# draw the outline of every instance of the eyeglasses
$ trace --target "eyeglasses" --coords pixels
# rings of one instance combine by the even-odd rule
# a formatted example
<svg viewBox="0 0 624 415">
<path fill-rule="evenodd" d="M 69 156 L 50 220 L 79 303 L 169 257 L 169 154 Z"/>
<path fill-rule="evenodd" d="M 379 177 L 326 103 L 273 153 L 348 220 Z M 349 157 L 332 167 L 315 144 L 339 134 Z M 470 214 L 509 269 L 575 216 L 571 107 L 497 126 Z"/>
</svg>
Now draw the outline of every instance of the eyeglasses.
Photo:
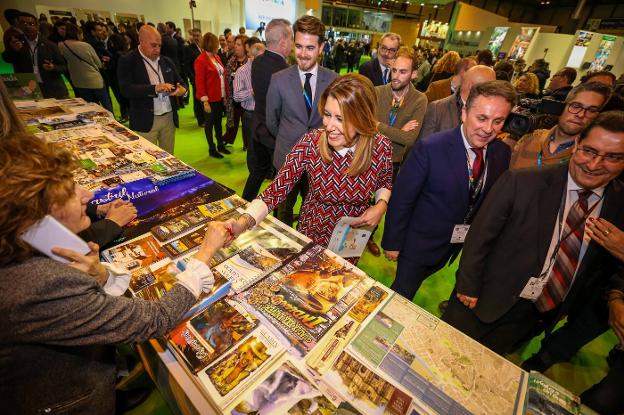
<svg viewBox="0 0 624 415">
<path fill-rule="evenodd" d="M 386 52 L 391 53 L 389 54 L 394 54 L 398 51 L 397 50 L 396 48 L 387 48 L 386 46 L 382 45 L 379 48 L 380 51 L 385 53 Z"/>
<path fill-rule="evenodd" d="M 579 103 L 577 102 L 572 102 L 568 104 L 567 109 L 569 113 L 574 114 L 578 114 L 582 111 L 583 111 L 585 115 L 595 115 L 600 112 L 599 108 L 591 106 L 589 107 L 585 107 Z"/>
<path fill-rule="evenodd" d="M 579 146 L 578 149 L 584 157 L 593 160 L 600 157 L 606 162 L 615 164 L 624 161 L 624 153 L 600 153 L 594 149 L 590 147 L 583 146 Z"/>
</svg>

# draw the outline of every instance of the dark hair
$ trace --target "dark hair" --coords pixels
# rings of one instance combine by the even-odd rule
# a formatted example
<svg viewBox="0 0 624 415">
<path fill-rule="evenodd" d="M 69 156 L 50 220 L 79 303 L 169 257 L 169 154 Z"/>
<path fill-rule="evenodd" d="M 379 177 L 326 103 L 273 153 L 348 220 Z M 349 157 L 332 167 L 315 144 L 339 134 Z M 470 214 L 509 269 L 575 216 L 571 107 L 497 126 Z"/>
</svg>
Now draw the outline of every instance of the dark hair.
<svg viewBox="0 0 624 415">
<path fill-rule="evenodd" d="M 454 70 L 454 75 L 458 75 L 460 72 L 464 72 L 469 69 L 468 68 L 472 61 L 476 63 L 474 59 L 472 58 L 461 58 L 456 64 Z"/>
<path fill-rule="evenodd" d="M 66 32 L 65 39 L 68 40 L 79 40 L 80 29 L 74 24 L 68 22 L 66 25 Z"/>
<path fill-rule="evenodd" d="M 493 66 L 493 55 L 492 51 L 488 49 L 484 49 L 484 50 L 478 52 L 477 57 L 477 64 L 480 64 L 488 66 Z"/>
<path fill-rule="evenodd" d="M 318 43 L 319 45 L 324 42 L 325 29 L 325 25 L 317 17 L 309 15 L 304 15 L 295 21 L 293 25 L 293 33 L 296 35 L 297 32 L 318 36 Z"/>
<path fill-rule="evenodd" d="M 565 77 L 567 81 L 570 85 L 575 81 L 577 76 L 577 72 L 576 69 L 569 67 L 565 67 L 559 71 L 563 77 Z"/>
<path fill-rule="evenodd" d="M 202 37 L 201 47 L 206 51 L 212 53 L 216 53 L 219 47 L 219 43 L 218 38 L 214 33 L 208 32 Z"/>
<path fill-rule="evenodd" d="M 122 34 L 116 33 L 115 33 L 110 36 L 108 40 L 109 44 L 109 48 L 113 51 L 118 52 L 124 52 L 125 50 L 125 41 Z M 129 35 L 130 39 L 132 38 Z"/>
<path fill-rule="evenodd" d="M 505 81 L 509 81 L 511 80 L 509 75 L 506 71 L 502 70 L 497 70 L 496 73 L 496 80 Z"/>
<path fill-rule="evenodd" d="M 258 37 L 254 36 L 249 38 L 248 38 L 245 43 L 246 46 L 250 47 L 255 44 L 259 43 L 263 43 L 262 42 Z"/>
<path fill-rule="evenodd" d="M 597 118 L 590 123 L 581 133 L 579 137 L 579 142 L 586 138 L 589 134 L 592 129 L 596 127 L 600 127 L 610 132 L 617 133 L 624 133 L 624 111 L 614 110 L 612 111 L 607 111 L 599 114 Z"/>
<path fill-rule="evenodd" d="M 243 34 L 237 34 L 234 39 L 236 43 L 236 41 L 240 40 L 242 45 L 244 46 L 247 40 L 248 40 L 248 36 L 247 36 Z"/>
<path fill-rule="evenodd" d="M 175 30 L 177 29 L 175 23 L 171 21 L 168 21 L 165 23 L 168 28 Z"/>
<path fill-rule="evenodd" d="M 598 82 L 586 82 L 588 83 L 583 83 L 570 90 L 565 100 L 566 103 L 572 102 L 580 92 L 593 92 L 601 95 L 604 97 L 604 101 L 600 108 L 602 108 L 609 100 L 612 92 L 610 87 Z"/>
<path fill-rule="evenodd" d="M 502 97 L 513 106 L 516 101 L 516 92 L 512 85 L 507 81 L 496 80 L 477 84 L 472 87 L 466 102 L 466 109 L 470 108 L 478 96 L 492 97 Z"/>
<path fill-rule="evenodd" d="M 227 35 L 232 33 L 232 30 L 230 28 L 226 28 L 223 33 L 223 34 L 227 39 Z"/>
<path fill-rule="evenodd" d="M 614 86 L 616 82 L 616 78 L 614 74 L 608 71 L 602 70 L 598 71 L 591 71 L 586 74 L 581 80 L 581 83 L 585 83 L 590 82 L 591 79 L 598 76 L 606 76 L 611 78 L 612 79 L 612 83 Z"/>
<path fill-rule="evenodd" d="M 18 18 L 21 14 L 20 10 L 14 9 L 5 9 L 3 13 L 4 18 L 6 19 L 9 24 L 13 25 Z"/>
<path fill-rule="evenodd" d="M 510 61 L 506 60 L 500 60 L 494 65 L 494 69 L 497 73 L 500 71 L 506 72 L 510 78 L 507 80 L 511 80 L 512 75 L 513 76 L 514 68 L 513 64 Z"/>
<path fill-rule="evenodd" d="M 28 17 L 34 19 L 36 21 L 37 21 L 37 17 L 32 14 L 27 12 L 20 12 L 18 17 Z"/>
</svg>

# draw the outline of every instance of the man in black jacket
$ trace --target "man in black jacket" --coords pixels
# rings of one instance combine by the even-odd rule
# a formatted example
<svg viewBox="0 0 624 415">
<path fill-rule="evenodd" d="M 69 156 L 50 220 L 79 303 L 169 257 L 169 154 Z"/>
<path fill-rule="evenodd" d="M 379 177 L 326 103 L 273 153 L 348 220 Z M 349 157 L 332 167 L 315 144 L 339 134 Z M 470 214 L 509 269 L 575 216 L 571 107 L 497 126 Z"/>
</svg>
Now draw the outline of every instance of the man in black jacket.
<svg viewBox="0 0 624 415">
<path fill-rule="evenodd" d="M 183 63 L 184 77 L 189 80 L 193 88 L 193 106 L 194 114 L 200 127 L 204 128 L 204 111 L 202 102 L 196 98 L 194 91 L 195 91 L 195 83 L 194 62 L 201 53 L 201 49 L 200 45 L 202 37 L 201 29 L 195 28 L 191 32 L 192 37 L 188 44 L 184 46 L 183 53 Z"/>
<path fill-rule="evenodd" d="M 39 36 L 38 23 L 34 15 L 29 13 L 21 12 L 18 19 L 18 26 L 25 35 L 21 38 L 14 37 L 6 47 L 6 49 L 1 55 L 6 62 L 13 64 L 15 73 L 34 73 L 44 98 L 68 98 L 68 92 L 61 74 L 67 71 L 66 61 L 55 44 Z"/>
<path fill-rule="evenodd" d="M 360 66 L 359 71 L 360 74 L 365 76 L 371 80 L 375 86 L 384 85 L 390 81 L 391 75 L 391 64 L 395 57 L 401 42 L 401 36 L 395 33 L 385 33 L 381 38 L 377 52 L 377 58 L 371 60 Z"/>
<path fill-rule="evenodd" d="M 273 154 L 275 146 L 275 138 L 266 127 L 266 98 L 272 74 L 288 67 L 285 59 L 290 54 L 293 43 L 293 33 L 289 22 L 284 19 L 273 19 L 266 26 L 265 36 L 267 45 L 267 49 L 263 55 L 257 57 L 252 63 L 251 78 L 255 101 L 254 118 L 254 139 L 248 143 L 247 164 L 250 173 L 242 195 L 245 200 L 251 201 L 255 199 L 265 178 L 272 175 L 273 169 Z"/>
<path fill-rule="evenodd" d="M 187 87 L 177 70 L 174 63 L 166 57 L 160 56 L 161 36 L 155 28 L 145 24 L 139 31 L 139 47 L 121 58 L 118 65 L 118 78 L 122 94 L 130 100 L 130 128 L 139 132 L 150 141 L 172 154 L 174 150 L 175 128 L 179 126 L 176 97 L 186 95 Z"/>
</svg>

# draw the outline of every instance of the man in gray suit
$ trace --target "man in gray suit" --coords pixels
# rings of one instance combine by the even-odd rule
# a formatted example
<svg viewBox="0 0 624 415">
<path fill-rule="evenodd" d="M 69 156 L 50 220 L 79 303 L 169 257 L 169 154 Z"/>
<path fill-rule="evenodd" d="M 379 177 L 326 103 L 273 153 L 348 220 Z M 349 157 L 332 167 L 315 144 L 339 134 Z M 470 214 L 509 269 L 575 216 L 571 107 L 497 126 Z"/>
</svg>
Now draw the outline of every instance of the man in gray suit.
<svg viewBox="0 0 624 415">
<path fill-rule="evenodd" d="M 424 138 L 434 133 L 444 131 L 455 128 L 461 124 L 461 111 L 473 86 L 485 82 L 496 80 L 496 75 L 493 69 L 487 66 L 477 64 L 464 73 L 461 79 L 461 86 L 457 93 L 442 99 L 435 101 L 429 103 L 419 135 L 419 139 Z"/>
<path fill-rule="evenodd" d="M 266 125 L 268 129 L 276 138 L 273 163 L 277 169 L 281 168 L 285 161 L 288 154 L 303 135 L 313 129 L 322 125 L 322 118 L 318 109 L 318 102 L 319 98 L 327 87 L 338 75 L 331 71 L 318 65 L 318 59 L 323 48 L 325 27 L 318 18 L 306 15 L 297 20 L 293 25 L 295 50 L 297 64 L 273 74 L 267 95 L 266 104 Z M 299 192 L 304 199 L 307 192 L 307 181 L 302 178 L 285 201 L 278 208 L 277 216 L 283 222 L 292 226 L 293 222 L 293 209 Z"/>
</svg>

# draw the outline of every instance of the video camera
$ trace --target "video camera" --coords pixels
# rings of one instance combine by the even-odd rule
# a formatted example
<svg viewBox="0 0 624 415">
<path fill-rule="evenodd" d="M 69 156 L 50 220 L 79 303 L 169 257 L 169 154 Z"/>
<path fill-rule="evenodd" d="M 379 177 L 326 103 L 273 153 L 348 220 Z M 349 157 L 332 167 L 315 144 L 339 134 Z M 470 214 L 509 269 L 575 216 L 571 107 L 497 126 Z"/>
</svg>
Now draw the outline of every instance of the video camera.
<svg viewBox="0 0 624 415">
<path fill-rule="evenodd" d="M 546 97 L 541 99 L 536 99 L 524 98 L 519 101 L 520 112 L 511 112 L 507 118 L 502 131 L 508 133 L 517 137 L 521 137 L 529 132 L 539 128 L 551 128 L 557 124 L 558 118 L 562 113 L 565 107 L 565 102 Z"/>
</svg>

